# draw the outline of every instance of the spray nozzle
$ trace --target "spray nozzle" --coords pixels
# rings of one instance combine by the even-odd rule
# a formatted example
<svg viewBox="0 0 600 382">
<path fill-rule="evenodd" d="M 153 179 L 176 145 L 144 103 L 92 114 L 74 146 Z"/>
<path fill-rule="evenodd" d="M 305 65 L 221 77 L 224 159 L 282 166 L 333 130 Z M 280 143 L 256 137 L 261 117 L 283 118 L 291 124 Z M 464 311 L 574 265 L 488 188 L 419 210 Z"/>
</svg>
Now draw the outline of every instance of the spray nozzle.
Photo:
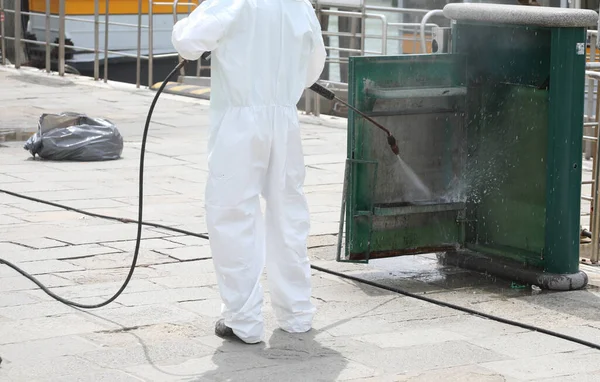
<svg viewBox="0 0 600 382">
<path fill-rule="evenodd" d="M 314 83 L 309 89 L 315 92 L 325 98 L 329 100 L 333 100 L 336 98 L 336 94 L 317 83 Z"/>
<path fill-rule="evenodd" d="M 387 138 L 388 143 L 391 149 L 395 155 L 399 155 L 399 148 L 398 148 L 396 140 L 394 136 L 390 134 Z"/>
</svg>

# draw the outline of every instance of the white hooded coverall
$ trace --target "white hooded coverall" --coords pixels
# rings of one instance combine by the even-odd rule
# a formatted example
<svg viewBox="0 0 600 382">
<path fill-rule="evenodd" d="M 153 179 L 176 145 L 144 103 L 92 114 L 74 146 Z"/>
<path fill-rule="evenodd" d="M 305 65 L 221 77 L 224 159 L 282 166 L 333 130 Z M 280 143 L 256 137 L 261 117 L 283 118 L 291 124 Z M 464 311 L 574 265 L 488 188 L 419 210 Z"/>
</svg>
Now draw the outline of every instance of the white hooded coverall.
<svg viewBox="0 0 600 382">
<path fill-rule="evenodd" d="M 289 332 L 304 332 L 310 330 L 315 309 L 311 302 L 310 266 L 307 254 L 307 240 L 310 222 L 308 207 L 303 191 L 305 172 L 298 117 L 296 106 L 304 90 L 319 79 L 326 57 L 320 25 L 308 0 L 207 0 L 173 27 L 172 42 L 178 53 L 186 60 L 197 60 L 205 51 L 211 51 L 211 128 L 208 152 L 209 175 L 206 188 L 206 217 L 212 255 L 223 305 L 222 312 L 226 324 L 242 340 L 249 343 L 261 342 L 264 337 L 262 311 L 263 293 L 260 280 L 266 262 L 272 303 L 280 328 Z M 266 213 L 263 220 L 259 198 L 262 194 L 266 202 Z"/>
</svg>

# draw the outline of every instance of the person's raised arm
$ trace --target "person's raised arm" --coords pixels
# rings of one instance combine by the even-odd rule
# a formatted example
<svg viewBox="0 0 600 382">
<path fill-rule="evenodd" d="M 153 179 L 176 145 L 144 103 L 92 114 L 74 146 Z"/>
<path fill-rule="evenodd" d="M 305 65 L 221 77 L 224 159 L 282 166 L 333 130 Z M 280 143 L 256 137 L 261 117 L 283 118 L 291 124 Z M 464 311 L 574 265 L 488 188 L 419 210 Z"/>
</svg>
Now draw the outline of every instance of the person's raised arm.
<svg viewBox="0 0 600 382">
<path fill-rule="evenodd" d="M 236 19 L 245 1 L 246 0 L 207 0 L 199 6 L 187 17 L 177 22 L 173 28 L 172 37 L 172 44 L 181 57 L 186 60 L 193 61 L 199 59 L 203 53 L 216 49 L 222 37 L 225 36 L 231 26 Z"/>
</svg>

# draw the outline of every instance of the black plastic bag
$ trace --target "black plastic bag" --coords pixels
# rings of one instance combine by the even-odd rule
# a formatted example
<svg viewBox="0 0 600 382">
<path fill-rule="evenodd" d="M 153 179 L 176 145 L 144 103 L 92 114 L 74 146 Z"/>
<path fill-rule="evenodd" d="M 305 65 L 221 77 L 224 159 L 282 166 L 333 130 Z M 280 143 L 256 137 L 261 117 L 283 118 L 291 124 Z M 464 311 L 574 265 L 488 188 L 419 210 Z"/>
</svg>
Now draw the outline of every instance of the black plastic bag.
<svg viewBox="0 0 600 382">
<path fill-rule="evenodd" d="M 114 124 L 107 120 L 99 118 L 91 118 L 83 114 L 73 113 L 63 113 L 59 114 L 44 114 L 40 117 L 38 125 L 38 132 L 28 139 L 24 146 L 34 157 L 38 155 L 41 159 L 54 160 L 85 161 L 102 161 L 120 159 L 123 148 L 123 138 Z"/>
</svg>

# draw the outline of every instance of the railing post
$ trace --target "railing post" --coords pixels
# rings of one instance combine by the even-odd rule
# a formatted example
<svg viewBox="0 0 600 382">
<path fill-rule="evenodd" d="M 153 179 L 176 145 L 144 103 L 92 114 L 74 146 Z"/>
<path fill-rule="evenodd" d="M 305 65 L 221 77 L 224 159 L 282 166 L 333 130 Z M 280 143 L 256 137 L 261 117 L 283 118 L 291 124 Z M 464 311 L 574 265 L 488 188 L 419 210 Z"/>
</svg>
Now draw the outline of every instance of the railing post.
<svg viewBox="0 0 600 382">
<path fill-rule="evenodd" d="M 51 72 L 51 55 L 52 47 L 50 44 L 50 20 L 51 14 L 50 9 L 51 5 L 50 4 L 50 0 L 45 0 L 45 40 L 46 44 L 45 49 L 45 64 L 46 72 L 49 73 Z"/>
<path fill-rule="evenodd" d="M 142 14 L 143 10 L 142 5 L 142 0 L 138 0 L 138 17 L 137 40 L 137 47 L 136 70 L 136 88 L 139 88 L 141 83 L 141 40 L 142 34 L 141 30 L 142 20 Z"/>
<path fill-rule="evenodd" d="M 100 72 L 99 63 L 99 0 L 94 0 L 94 77 L 95 81 L 99 81 L 99 70 Z"/>
<path fill-rule="evenodd" d="M 590 230 L 592 233 L 591 243 L 592 249 L 591 257 L 590 259 L 592 263 L 597 263 L 600 259 L 600 198 L 600 161 L 596 160 L 597 153 L 600 153 L 600 139 L 596 139 L 596 153 L 594 157 L 592 177 L 593 182 L 592 187 L 592 194 L 590 224 Z M 596 97 L 596 122 L 600 122 L 600 97 Z M 600 125 L 596 125 L 596 133 L 600 129 Z M 598 82 L 597 80 L 593 80 L 595 86 Z M 600 137 L 599 133 L 596 137 Z"/>
<path fill-rule="evenodd" d="M 587 82 L 587 97 L 586 112 L 587 118 L 585 118 L 585 122 L 593 121 L 594 95 L 594 90 L 596 81 L 590 78 Z M 595 62 L 596 58 L 596 42 L 597 36 L 594 34 L 590 34 L 590 62 Z M 596 147 L 590 142 L 584 142 L 584 149 L 585 159 L 588 160 L 592 157 L 593 153 L 593 147 Z M 589 136 L 593 135 L 591 131 L 592 127 L 587 127 L 587 125 L 584 129 L 584 134 Z"/>
<path fill-rule="evenodd" d="M 14 3 L 15 12 L 14 15 L 14 37 L 15 53 L 16 51 L 15 58 L 15 68 L 19 69 L 21 65 L 21 59 L 22 57 L 20 53 L 21 49 L 21 33 L 22 29 L 21 22 L 21 0 L 15 0 Z"/>
<path fill-rule="evenodd" d="M 148 29 L 149 33 L 148 38 L 148 86 L 151 87 L 153 80 L 153 0 L 149 0 L 148 21 Z"/>
<path fill-rule="evenodd" d="M 109 0 L 105 0 L 105 21 L 104 56 L 104 82 L 107 83 L 108 79 L 108 53 L 109 47 L 108 49 L 109 39 Z"/>
<path fill-rule="evenodd" d="M 5 38 L 5 24 L 4 20 L 5 16 L 4 7 L 4 0 L 0 0 L 0 47 L 2 54 L 2 65 L 6 65 L 6 56 L 7 54 Z"/>
<path fill-rule="evenodd" d="M 173 5 L 173 25 L 175 25 L 176 24 L 178 20 L 177 13 L 178 4 L 179 0 L 174 0 Z M 180 67 L 180 76 L 185 76 L 185 66 Z M 197 62 L 197 68 L 200 68 L 201 62 L 201 58 L 199 58 Z M 178 60 L 180 64 L 183 60 L 183 58 L 179 56 Z M 199 71 L 199 69 L 198 69 L 198 73 Z"/>
<path fill-rule="evenodd" d="M 59 40 L 58 63 L 59 75 L 64 77 L 65 71 L 65 35 L 66 31 L 65 24 L 65 0 L 59 0 Z"/>
</svg>

